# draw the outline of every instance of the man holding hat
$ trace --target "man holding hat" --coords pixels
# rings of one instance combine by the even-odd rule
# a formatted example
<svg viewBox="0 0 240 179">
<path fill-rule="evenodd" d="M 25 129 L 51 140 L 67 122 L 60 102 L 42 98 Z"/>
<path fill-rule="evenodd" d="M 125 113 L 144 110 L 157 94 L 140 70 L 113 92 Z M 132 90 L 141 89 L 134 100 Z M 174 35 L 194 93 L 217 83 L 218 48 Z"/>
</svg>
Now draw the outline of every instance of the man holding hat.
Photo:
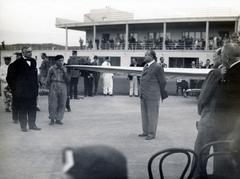
<svg viewBox="0 0 240 179">
<path fill-rule="evenodd" d="M 69 80 L 67 73 L 66 67 L 64 66 L 63 65 L 64 58 L 62 55 L 58 55 L 55 57 L 56 63 L 56 64 L 51 67 L 48 72 L 46 81 L 49 88 L 49 117 L 50 121 L 49 125 L 54 125 L 54 123 L 61 125 L 63 124 L 62 122 L 65 110 L 65 106 L 67 98 L 67 84 Z"/>
</svg>

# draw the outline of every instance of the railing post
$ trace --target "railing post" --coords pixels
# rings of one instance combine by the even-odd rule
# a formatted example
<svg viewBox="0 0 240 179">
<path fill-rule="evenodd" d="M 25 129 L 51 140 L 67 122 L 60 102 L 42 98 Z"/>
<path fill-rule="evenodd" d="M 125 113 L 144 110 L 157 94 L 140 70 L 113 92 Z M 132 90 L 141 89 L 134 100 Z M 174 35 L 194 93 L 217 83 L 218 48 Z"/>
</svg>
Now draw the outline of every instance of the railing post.
<svg viewBox="0 0 240 179">
<path fill-rule="evenodd" d="M 126 24 L 126 28 L 125 39 L 125 50 L 128 50 L 128 40 L 129 28 L 128 24 Z"/>
<path fill-rule="evenodd" d="M 205 50 L 208 50 L 209 42 L 209 21 L 206 21 L 206 31 L 205 44 Z"/>
<path fill-rule="evenodd" d="M 165 42 L 166 40 L 166 22 L 164 22 L 163 25 L 163 36 L 162 49 L 165 50 L 166 50 Z"/>
<path fill-rule="evenodd" d="M 66 35 L 66 39 L 65 50 L 68 50 L 68 29 L 69 28 L 65 27 Z"/>
<path fill-rule="evenodd" d="M 94 25 L 93 28 L 93 50 L 96 50 L 96 40 L 95 42 L 96 38 L 96 25 Z"/>
</svg>

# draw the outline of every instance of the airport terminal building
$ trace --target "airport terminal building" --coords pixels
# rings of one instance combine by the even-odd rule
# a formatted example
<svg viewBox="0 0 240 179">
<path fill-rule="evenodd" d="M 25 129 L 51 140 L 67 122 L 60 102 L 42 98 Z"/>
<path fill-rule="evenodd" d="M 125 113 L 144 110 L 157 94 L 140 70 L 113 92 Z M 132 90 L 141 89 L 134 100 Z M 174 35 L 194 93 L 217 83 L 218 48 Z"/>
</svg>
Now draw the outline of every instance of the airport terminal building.
<svg viewBox="0 0 240 179">
<path fill-rule="evenodd" d="M 229 40 L 232 33 L 240 31 L 240 16 L 193 17 L 149 19 L 134 19 L 133 14 L 109 8 L 103 8 L 105 9 L 91 10 L 90 13 L 84 15 L 84 22 L 77 22 L 69 20 L 57 18 L 56 21 L 56 27 L 65 29 L 66 33 L 66 43 L 65 50 L 68 50 L 68 33 L 72 30 L 86 32 L 86 39 L 79 40 L 79 52 L 80 58 L 90 57 L 91 59 L 94 55 L 98 55 L 101 58 L 108 56 L 111 60 L 112 65 L 117 66 L 128 66 L 132 58 L 136 58 L 140 64 L 142 62 L 144 54 L 147 49 L 153 49 L 156 51 L 158 59 L 163 56 L 166 64 L 170 67 L 179 67 L 188 68 L 191 66 L 191 62 L 195 61 L 197 65 L 202 60 L 205 64 L 206 59 L 212 60 L 214 51 L 221 46 L 224 42 Z"/>
<path fill-rule="evenodd" d="M 42 62 L 41 53 L 46 53 L 51 62 L 57 54 L 63 54 L 66 62 L 72 54 L 72 50 L 77 50 L 79 60 L 83 62 L 87 58 L 93 59 L 94 54 L 100 57 L 100 63 L 106 57 L 110 58 L 112 66 L 129 66 L 134 57 L 141 66 L 146 49 L 155 49 L 159 61 L 159 57 L 164 57 L 167 67 L 190 68 L 192 61 L 205 63 L 206 59 L 212 60 L 215 50 L 222 46 L 225 42 L 230 40 L 232 32 L 240 32 L 240 15 L 231 16 L 227 15 L 223 16 L 199 17 L 187 17 L 144 19 L 134 19 L 132 13 L 117 10 L 109 8 L 91 10 L 89 13 L 84 15 L 84 21 L 80 22 L 64 19 L 56 18 L 56 28 L 60 28 L 65 30 L 66 45 L 59 47 L 54 45 L 47 49 L 33 47 L 33 55 L 37 60 L 38 68 Z M 114 79 L 114 91 L 118 94 L 127 94 L 129 86 L 126 76 Z M 87 38 L 83 39 L 75 39 L 79 42 L 79 46 L 73 47 L 68 46 L 68 35 L 73 31 L 85 32 Z M 6 50 L 1 51 L 1 62 L 3 62 L 3 57 L 8 56 L 12 56 L 15 61 L 13 54 L 22 48 L 18 45 L 18 49 Z M 170 94 L 175 94 L 176 90 L 176 80 L 168 81 L 167 89 Z"/>
</svg>

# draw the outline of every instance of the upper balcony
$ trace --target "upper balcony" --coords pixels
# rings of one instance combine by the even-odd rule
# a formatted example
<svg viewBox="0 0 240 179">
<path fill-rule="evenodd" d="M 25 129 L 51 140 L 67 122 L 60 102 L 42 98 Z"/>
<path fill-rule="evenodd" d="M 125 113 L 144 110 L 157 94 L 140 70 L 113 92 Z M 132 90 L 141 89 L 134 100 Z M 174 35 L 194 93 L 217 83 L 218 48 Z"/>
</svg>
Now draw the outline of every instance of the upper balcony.
<svg viewBox="0 0 240 179">
<path fill-rule="evenodd" d="M 68 30 L 77 30 L 86 32 L 86 40 L 79 39 L 79 49 L 82 50 L 146 50 L 144 49 L 167 50 L 215 50 L 224 44 L 224 42 L 229 41 L 233 32 L 239 31 L 239 17 L 203 17 L 201 18 L 182 18 L 160 19 L 131 20 L 117 21 L 87 22 L 88 23 L 64 22 L 60 22 L 58 18 L 56 22 L 56 27 L 65 28 L 66 32 L 66 49 L 68 49 Z"/>
</svg>

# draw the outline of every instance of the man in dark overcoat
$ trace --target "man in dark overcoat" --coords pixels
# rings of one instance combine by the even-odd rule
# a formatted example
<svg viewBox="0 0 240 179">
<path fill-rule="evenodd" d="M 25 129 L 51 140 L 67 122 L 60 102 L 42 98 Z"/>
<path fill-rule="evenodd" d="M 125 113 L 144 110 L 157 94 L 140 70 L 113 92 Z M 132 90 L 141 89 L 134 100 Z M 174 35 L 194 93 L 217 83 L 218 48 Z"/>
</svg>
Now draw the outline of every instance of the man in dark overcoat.
<svg viewBox="0 0 240 179">
<path fill-rule="evenodd" d="M 22 57 L 13 62 L 8 68 L 7 81 L 12 92 L 13 97 L 13 101 L 17 105 L 15 106 L 19 112 L 19 120 L 21 129 L 23 132 L 27 132 L 27 124 L 28 122 L 29 129 L 32 130 L 39 130 L 41 129 L 36 126 L 36 102 L 38 94 L 38 77 L 36 65 L 36 60 L 32 58 L 32 51 L 31 47 L 27 46 L 26 46 L 22 48 Z"/>
</svg>

